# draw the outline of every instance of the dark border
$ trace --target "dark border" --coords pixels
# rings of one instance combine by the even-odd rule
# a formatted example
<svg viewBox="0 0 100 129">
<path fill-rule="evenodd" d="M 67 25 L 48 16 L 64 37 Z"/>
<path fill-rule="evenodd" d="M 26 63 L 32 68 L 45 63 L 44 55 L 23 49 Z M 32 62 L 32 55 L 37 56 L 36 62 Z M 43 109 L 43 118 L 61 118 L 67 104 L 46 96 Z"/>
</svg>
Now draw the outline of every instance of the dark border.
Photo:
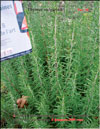
<svg viewBox="0 0 100 129">
<path fill-rule="evenodd" d="M 0 61 L 9 60 L 9 59 L 17 57 L 22 56 L 31 52 L 32 52 L 32 49 L 25 51 L 15 54 L 11 55 L 6 57 L 0 58 Z"/>
</svg>

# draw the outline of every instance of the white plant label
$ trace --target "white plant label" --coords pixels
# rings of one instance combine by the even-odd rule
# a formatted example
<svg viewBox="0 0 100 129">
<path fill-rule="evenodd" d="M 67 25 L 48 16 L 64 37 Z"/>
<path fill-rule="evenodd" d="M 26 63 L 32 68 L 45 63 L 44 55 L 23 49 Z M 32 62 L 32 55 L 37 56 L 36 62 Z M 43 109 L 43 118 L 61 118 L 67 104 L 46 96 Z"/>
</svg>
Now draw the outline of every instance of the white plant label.
<svg viewBox="0 0 100 129">
<path fill-rule="evenodd" d="M 0 58 L 1 56 L 1 61 L 12 58 L 27 54 L 28 52 L 29 54 L 32 50 L 32 47 L 30 41 L 29 35 L 28 28 L 26 20 L 26 16 L 25 18 L 23 9 L 22 5 L 22 3 L 21 1 L 17 1 L 11 0 L 13 1 L 1 1 L 1 8 L 0 6 L 1 12 L 1 54 Z"/>
</svg>

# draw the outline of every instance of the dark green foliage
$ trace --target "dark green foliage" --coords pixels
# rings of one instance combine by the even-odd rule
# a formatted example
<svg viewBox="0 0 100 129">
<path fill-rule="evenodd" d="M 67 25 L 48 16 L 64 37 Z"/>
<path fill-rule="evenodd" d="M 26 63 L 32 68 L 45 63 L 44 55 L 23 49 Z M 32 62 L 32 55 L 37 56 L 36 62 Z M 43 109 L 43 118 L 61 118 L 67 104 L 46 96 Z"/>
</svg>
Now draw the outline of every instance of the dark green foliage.
<svg viewBox="0 0 100 129">
<path fill-rule="evenodd" d="M 99 109 L 99 45 L 99 28 L 98 30 L 99 9 L 98 2 L 84 1 L 65 1 L 63 8 L 64 8 L 64 11 L 33 11 L 27 8 L 50 8 L 57 9 L 62 6 L 59 1 L 38 1 L 31 2 L 29 7 L 28 1 L 24 1 L 24 9 L 27 19 L 32 47 L 32 53 L 24 56 L 5 61 L 1 63 L 1 88 L 6 87 L 2 92 L 1 103 L 2 104 L 1 109 L 2 113 L 0 118 L 6 122 L 2 122 L 2 127 L 6 127 L 13 128 L 17 127 L 30 128 L 51 128 L 99 128 L 99 120 L 94 117 L 98 117 Z M 16 102 L 22 95 L 29 96 L 28 101 L 28 106 L 22 109 L 18 109 Z M 82 122 L 78 121 L 51 121 L 52 118 L 61 119 L 75 118 L 78 119 L 85 119 Z M 77 9 L 80 8 L 89 8 L 89 12 L 78 12 Z M 15 114 L 17 118 L 12 118 L 13 114 Z M 38 120 L 40 119 L 46 119 L 44 120 Z M 59 116 L 52 116 L 57 115 Z M 81 116 L 84 115 L 84 117 Z"/>
</svg>

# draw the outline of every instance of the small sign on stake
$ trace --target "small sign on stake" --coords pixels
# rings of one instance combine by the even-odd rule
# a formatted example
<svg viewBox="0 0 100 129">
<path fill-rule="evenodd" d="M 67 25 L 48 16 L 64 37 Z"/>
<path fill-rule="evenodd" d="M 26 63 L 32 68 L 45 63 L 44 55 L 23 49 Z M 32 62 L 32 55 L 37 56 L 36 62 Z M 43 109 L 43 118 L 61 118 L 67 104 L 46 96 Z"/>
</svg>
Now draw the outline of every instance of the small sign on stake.
<svg viewBox="0 0 100 129">
<path fill-rule="evenodd" d="M 16 57 L 24 55 L 30 53 L 32 51 L 32 47 L 30 41 L 29 35 L 28 28 L 25 15 L 24 16 L 23 6 L 22 8 L 22 3 L 21 1 L 17 1 L 13 0 L 11 1 L 1 1 L 1 8 L 0 6 L 1 14 L 1 50 L 0 57 L 1 61 Z"/>
</svg>

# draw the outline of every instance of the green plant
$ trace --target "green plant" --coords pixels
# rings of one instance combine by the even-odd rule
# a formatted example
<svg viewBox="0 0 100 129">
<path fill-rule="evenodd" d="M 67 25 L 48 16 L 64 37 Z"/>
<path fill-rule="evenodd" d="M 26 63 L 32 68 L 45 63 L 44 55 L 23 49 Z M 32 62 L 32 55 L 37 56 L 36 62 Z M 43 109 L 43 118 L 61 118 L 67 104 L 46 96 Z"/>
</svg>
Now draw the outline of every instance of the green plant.
<svg viewBox="0 0 100 129">
<path fill-rule="evenodd" d="M 2 112 L 0 116 L 6 120 L 4 127 L 12 127 L 19 126 L 25 128 L 37 128 L 41 127 L 43 128 L 56 127 L 62 128 L 66 127 L 71 128 L 94 128 L 99 127 L 98 123 L 98 119 L 93 118 L 98 117 L 99 107 L 99 75 L 98 71 L 99 65 L 99 41 L 98 18 L 99 14 L 98 9 L 98 2 L 95 1 L 92 5 L 93 6 L 92 11 L 85 15 L 80 12 L 74 13 L 78 8 L 82 8 L 84 4 L 87 4 L 87 8 L 92 8 L 89 6 L 89 2 L 78 1 L 74 4 L 75 8 L 70 7 L 73 6 L 72 2 L 66 1 L 65 4 L 65 11 L 56 11 L 52 12 L 40 11 L 40 12 L 28 10 L 28 5 L 26 0 L 24 3 L 24 8 L 28 23 L 29 30 L 32 47 L 32 53 L 24 56 L 5 61 L 1 63 L 1 79 L 2 85 L 6 86 L 7 93 L 2 93 L 1 102 L 2 107 L 1 108 Z M 31 7 L 34 8 L 39 7 L 41 4 L 41 8 L 52 8 L 57 9 L 59 5 L 59 1 L 55 2 L 49 1 L 31 1 Z M 76 121 L 72 121 L 66 122 L 67 121 L 62 121 L 57 122 L 51 121 L 52 118 L 65 119 L 67 116 L 62 116 L 54 117 L 49 115 L 72 115 L 77 119 L 81 118 L 85 120 L 82 122 Z M 28 101 L 28 106 L 22 109 L 19 109 L 16 103 L 17 99 L 22 97 L 22 95 L 29 96 Z M 42 121 L 38 119 L 49 119 L 49 121 Z M 68 13 L 68 10 L 72 10 L 73 14 L 72 14 Z M 16 118 L 13 118 L 13 114 L 15 114 Z M 48 117 L 43 117 L 43 115 L 48 115 Z M 37 115 L 35 117 L 29 115 Z M 85 115 L 85 117 L 81 117 L 81 115 Z"/>
</svg>

